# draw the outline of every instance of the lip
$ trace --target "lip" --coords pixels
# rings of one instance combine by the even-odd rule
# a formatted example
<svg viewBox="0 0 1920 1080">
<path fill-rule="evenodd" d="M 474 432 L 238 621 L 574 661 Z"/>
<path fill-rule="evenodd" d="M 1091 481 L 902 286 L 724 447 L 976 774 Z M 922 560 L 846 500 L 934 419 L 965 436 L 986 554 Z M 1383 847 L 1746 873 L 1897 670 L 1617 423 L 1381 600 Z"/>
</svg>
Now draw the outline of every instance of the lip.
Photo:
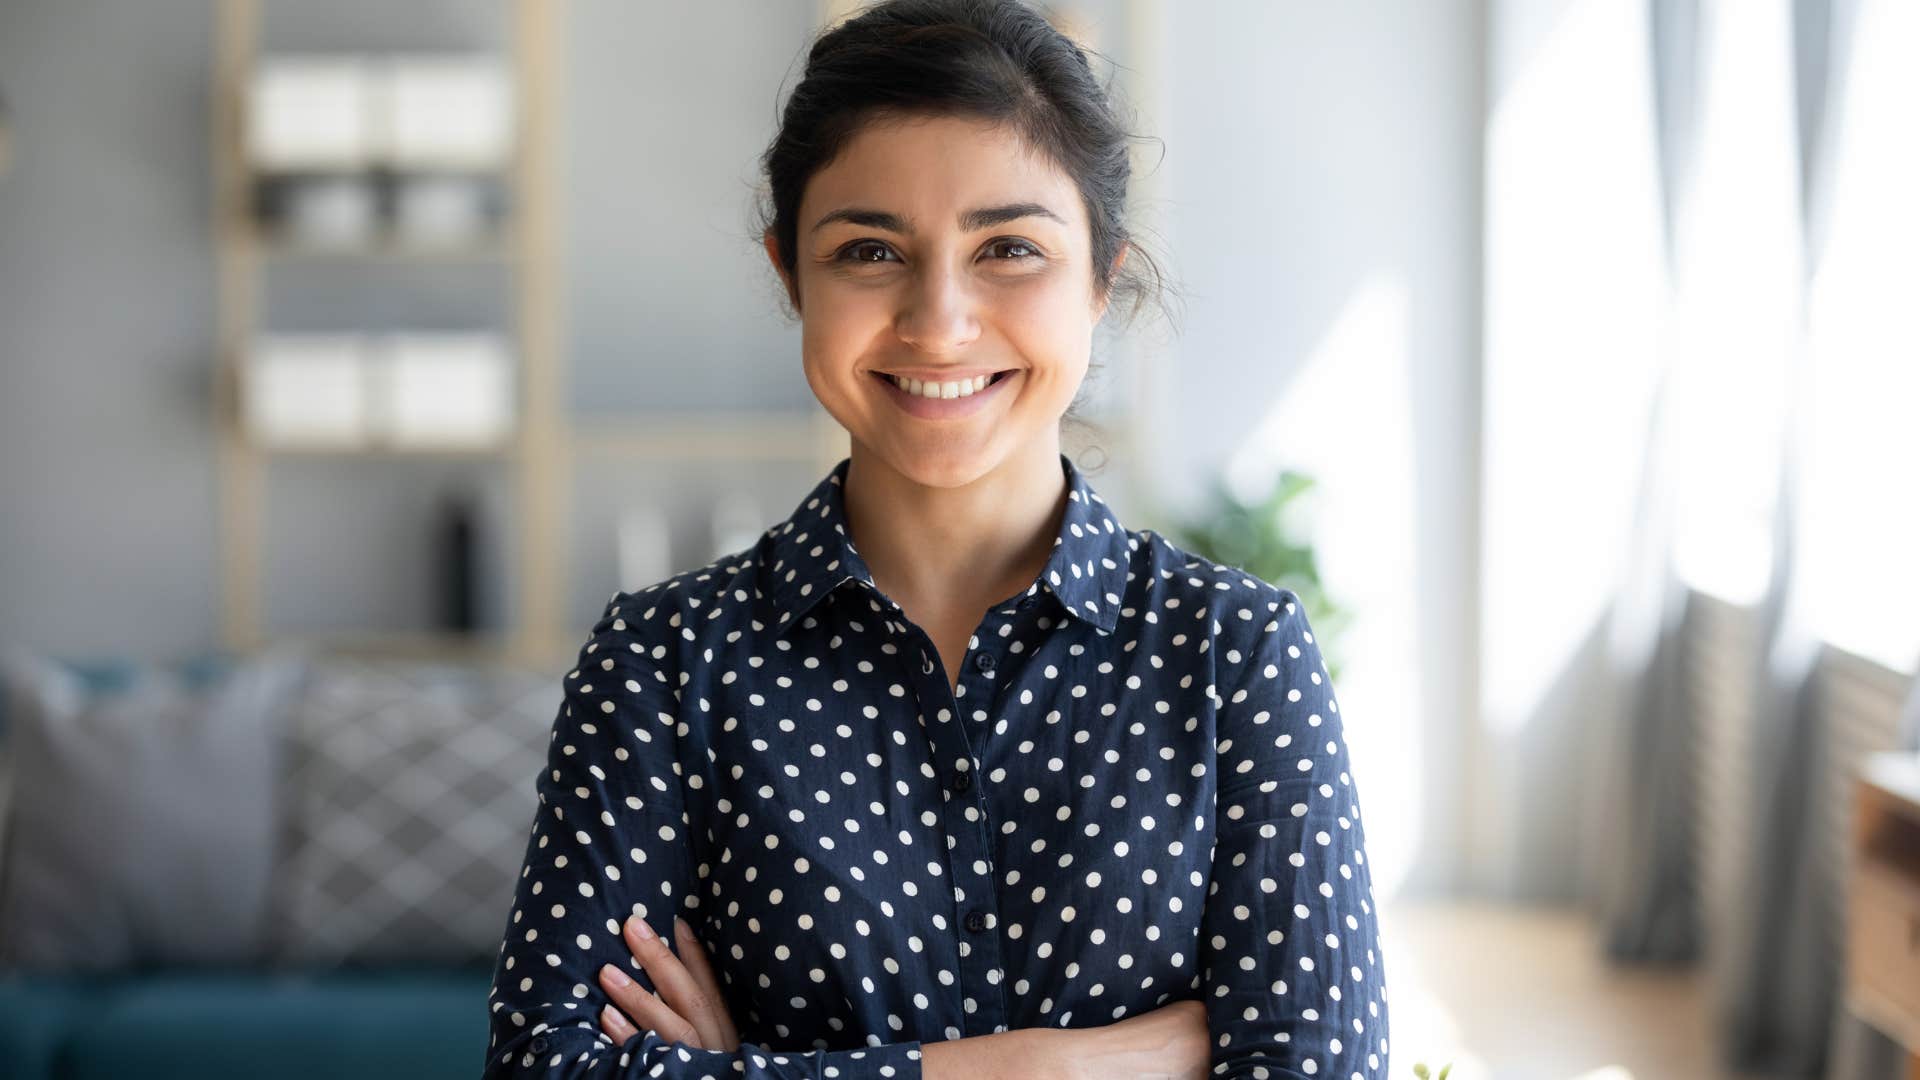
<svg viewBox="0 0 1920 1080">
<path fill-rule="evenodd" d="M 974 369 L 941 368 L 937 369 L 922 369 L 890 370 L 878 372 L 880 374 L 905 377 L 923 382 L 927 381 L 944 382 L 948 381 L 961 382 L 973 379 L 984 374 L 990 376 L 1009 369 L 992 369 L 982 368 Z"/>
<path fill-rule="evenodd" d="M 964 397 L 950 398 L 930 398 L 906 392 L 886 375 L 874 371 L 873 377 L 881 383 L 883 391 L 906 412 L 918 418 L 935 420 L 964 418 L 981 410 L 1004 393 L 1007 387 L 1021 375 L 1021 369 L 1013 369 L 981 390 Z"/>
</svg>

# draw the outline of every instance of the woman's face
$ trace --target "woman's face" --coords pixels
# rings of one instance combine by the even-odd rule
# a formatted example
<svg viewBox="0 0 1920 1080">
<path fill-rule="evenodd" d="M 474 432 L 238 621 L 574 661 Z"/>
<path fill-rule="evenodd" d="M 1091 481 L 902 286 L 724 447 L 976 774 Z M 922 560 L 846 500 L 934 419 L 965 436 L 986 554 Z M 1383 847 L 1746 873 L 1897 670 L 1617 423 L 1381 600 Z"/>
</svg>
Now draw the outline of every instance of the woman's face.
<svg viewBox="0 0 1920 1080">
<path fill-rule="evenodd" d="M 1058 451 L 1058 423 L 1079 388 L 1088 364 L 1092 332 L 1107 304 L 1094 292 L 1088 223 L 1078 190 L 1069 177 L 1006 131 L 972 119 L 922 118 L 868 125 L 808 183 L 799 207 L 794 278 L 786 279 L 771 233 L 765 244 L 803 319 L 803 367 L 814 394 L 855 440 L 904 475 L 937 487 L 964 484 L 1037 444 Z M 912 396 L 886 376 L 892 374 L 970 390 L 982 375 L 995 381 L 968 396 Z"/>
</svg>

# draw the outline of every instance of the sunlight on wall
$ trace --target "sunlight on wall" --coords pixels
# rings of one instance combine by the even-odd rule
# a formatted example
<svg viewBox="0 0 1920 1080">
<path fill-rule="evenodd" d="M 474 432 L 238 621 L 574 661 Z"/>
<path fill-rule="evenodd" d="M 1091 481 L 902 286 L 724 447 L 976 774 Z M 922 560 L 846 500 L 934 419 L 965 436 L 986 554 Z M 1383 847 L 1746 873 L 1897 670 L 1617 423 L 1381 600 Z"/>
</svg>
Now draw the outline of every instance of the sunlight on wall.
<svg viewBox="0 0 1920 1080">
<path fill-rule="evenodd" d="M 1488 136 L 1486 369 L 1484 390 L 1483 619 L 1482 688 L 1487 727 L 1496 734 L 1515 732 L 1533 716 L 1583 640 L 1602 618 L 1626 558 L 1656 367 L 1662 265 L 1645 5 L 1583 0 L 1570 5 L 1491 111 Z"/>
<path fill-rule="evenodd" d="M 1704 34 L 1698 172 L 1680 217 L 1676 368 L 1672 404 L 1678 492 L 1674 557 L 1676 573 L 1692 587 L 1746 605 L 1764 596 L 1772 566 L 1772 518 L 1781 459 L 1786 382 L 1802 333 L 1798 167 L 1789 11 L 1776 3 L 1726 6 L 1710 11 L 1717 23 Z"/>
<path fill-rule="evenodd" d="M 1879 0 L 1863 8 L 1855 33 L 1849 79 L 1836 133 L 1837 165 L 1830 236 L 1812 284 L 1809 318 L 1814 370 L 1812 435 L 1802 518 L 1808 611 L 1821 638 L 1903 671 L 1912 671 L 1920 653 L 1920 505 L 1910 475 L 1920 456 L 1920 427 L 1914 420 L 1920 389 L 1920 144 L 1915 135 L 1915 102 L 1920 102 L 1920 6 L 1905 0 Z"/>
<path fill-rule="evenodd" d="M 1410 297 L 1402 278 L 1377 274 L 1354 291 L 1292 381 L 1226 464 L 1226 483 L 1250 499 L 1283 467 L 1305 471 L 1319 483 L 1309 494 L 1312 537 L 1323 579 L 1332 597 L 1355 612 L 1352 627 L 1338 639 L 1345 662 L 1337 690 L 1354 779 L 1363 806 L 1376 900 L 1392 897 L 1411 870 L 1422 806 L 1422 737 L 1429 718 L 1420 712 L 1419 659 L 1413 644 L 1420 582 L 1414 579 L 1413 405 L 1410 399 Z"/>
</svg>

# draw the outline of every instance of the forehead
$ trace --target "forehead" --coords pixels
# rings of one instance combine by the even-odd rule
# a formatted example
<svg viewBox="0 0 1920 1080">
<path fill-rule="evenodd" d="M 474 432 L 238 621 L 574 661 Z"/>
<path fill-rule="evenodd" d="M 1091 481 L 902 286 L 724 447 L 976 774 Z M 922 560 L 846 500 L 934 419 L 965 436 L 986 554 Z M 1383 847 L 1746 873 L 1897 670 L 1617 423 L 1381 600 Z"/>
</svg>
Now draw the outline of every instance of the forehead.
<svg viewBox="0 0 1920 1080">
<path fill-rule="evenodd" d="M 801 228 L 830 210 L 852 205 L 906 213 L 940 228 L 953 227 L 957 211 L 998 203 L 1035 200 L 1074 223 L 1082 217 L 1075 183 L 1044 153 L 1031 147 L 1011 129 L 979 120 L 945 117 L 871 121 L 853 135 L 836 158 L 811 178 L 802 199 Z"/>
</svg>

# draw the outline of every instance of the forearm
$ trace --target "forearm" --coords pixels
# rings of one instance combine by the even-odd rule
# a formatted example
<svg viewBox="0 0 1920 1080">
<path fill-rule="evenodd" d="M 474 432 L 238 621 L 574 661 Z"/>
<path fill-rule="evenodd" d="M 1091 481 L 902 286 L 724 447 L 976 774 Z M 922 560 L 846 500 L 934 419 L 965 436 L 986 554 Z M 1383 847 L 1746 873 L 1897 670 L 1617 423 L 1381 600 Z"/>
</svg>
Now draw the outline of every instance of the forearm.
<svg viewBox="0 0 1920 1080">
<path fill-rule="evenodd" d="M 1063 1055 L 1057 1054 L 1060 1030 L 1047 1028 L 1031 1028 L 922 1044 L 922 1080 L 1070 1080 L 1073 1076 Z"/>
</svg>

